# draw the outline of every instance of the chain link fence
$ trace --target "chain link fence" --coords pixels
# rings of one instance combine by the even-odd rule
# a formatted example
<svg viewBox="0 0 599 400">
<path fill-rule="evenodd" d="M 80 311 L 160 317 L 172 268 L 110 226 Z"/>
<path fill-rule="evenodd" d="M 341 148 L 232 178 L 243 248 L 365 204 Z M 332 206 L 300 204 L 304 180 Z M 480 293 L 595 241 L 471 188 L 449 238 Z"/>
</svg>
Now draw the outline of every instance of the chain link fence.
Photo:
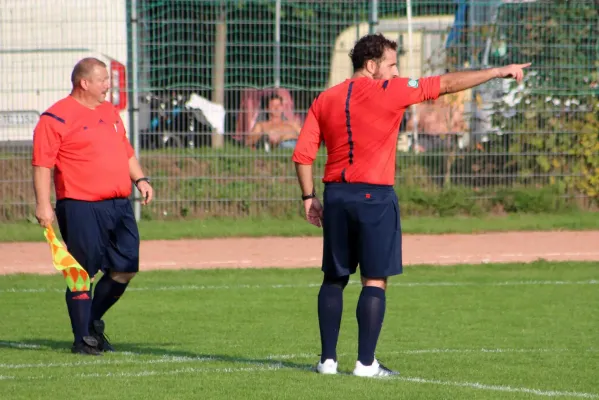
<svg viewBox="0 0 599 400">
<path fill-rule="evenodd" d="M 32 0 L 4 0 L 0 6 L 0 68 L 4 77 L 0 99 L 1 220 L 31 218 L 34 203 L 30 163 L 32 130 L 42 110 L 69 93 L 71 67 L 83 56 L 95 56 L 108 62 L 113 88 L 109 100 L 119 107 L 144 168 L 155 184 L 156 200 L 151 206 L 135 209 L 144 218 L 187 218 L 223 216 L 293 215 L 299 213 L 298 188 L 291 158 L 294 138 L 316 94 L 352 75 L 348 53 L 359 36 L 378 31 L 399 43 L 398 62 L 401 74 L 412 77 L 519 62 L 533 62 L 525 84 L 496 81 L 466 92 L 408 109 L 401 126 L 397 149 L 397 192 L 438 195 L 459 189 L 464 196 L 487 201 L 509 188 L 556 187 L 562 195 L 592 200 L 597 194 L 597 111 L 599 47 L 599 0 L 412 0 L 409 10 L 405 1 L 352 1 L 348 2 L 271 0 L 255 1 L 160 0 L 99 2 L 88 0 L 59 0 L 50 3 Z M 321 175 L 325 156 L 324 148 L 317 160 L 316 174 Z"/>
</svg>

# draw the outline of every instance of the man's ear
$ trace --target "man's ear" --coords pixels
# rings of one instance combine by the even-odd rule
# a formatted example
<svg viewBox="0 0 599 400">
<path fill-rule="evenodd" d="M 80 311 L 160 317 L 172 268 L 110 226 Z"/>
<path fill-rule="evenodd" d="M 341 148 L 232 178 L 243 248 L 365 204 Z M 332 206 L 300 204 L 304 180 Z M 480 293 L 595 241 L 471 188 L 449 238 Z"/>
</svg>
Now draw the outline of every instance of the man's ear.
<svg viewBox="0 0 599 400">
<path fill-rule="evenodd" d="M 371 75 L 374 75 L 377 69 L 377 63 L 373 60 L 367 60 L 365 66 L 366 71 Z"/>
</svg>

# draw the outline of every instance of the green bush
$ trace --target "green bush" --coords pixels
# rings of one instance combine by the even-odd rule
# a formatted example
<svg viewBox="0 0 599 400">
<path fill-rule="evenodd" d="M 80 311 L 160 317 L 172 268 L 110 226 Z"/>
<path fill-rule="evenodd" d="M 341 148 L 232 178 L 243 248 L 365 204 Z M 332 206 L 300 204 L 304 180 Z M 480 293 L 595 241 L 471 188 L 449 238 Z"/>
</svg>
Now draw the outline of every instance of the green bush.
<svg viewBox="0 0 599 400">
<path fill-rule="evenodd" d="M 532 213 L 563 212 L 572 211 L 575 207 L 564 195 L 564 193 L 559 188 L 552 186 L 535 189 L 529 189 L 513 190 L 502 189 L 498 191 L 492 201 L 495 206 L 499 206 L 505 211 L 509 213 Z"/>
<path fill-rule="evenodd" d="M 294 168 L 288 151 L 279 151 L 267 154 L 239 148 L 226 148 L 222 150 L 206 149 L 174 153 L 162 151 L 142 152 L 141 161 L 143 168 L 152 179 L 155 192 L 154 202 L 142 208 L 142 219 L 201 219 L 215 217 L 231 217 L 238 218 L 267 216 L 277 218 L 287 218 L 304 215 Z M 558 213 L 587 206 L 580 203 L 580 196 L 572 195 L 564 182 L 544 185 L 515 186 L 510 180 L 496 185 L 477 185 L 455 181 L 447 185 L 435 175 L 438 162 L 435 158 L 402 154 L 398 156 L 396 188 L 403 216 L 481 216 L 485 214 L 524 213 Z M 32 217 L 34 200 L 31 185 L 9 185 L 21 178 L 22 171 L 27 171 L 27 159 L 7 158 L 0 163 L 5 171 L 6 183 L 0 184 L 0 193 L 4 194 L 0 210 L 0 221 L 16 221 Z M 588 172 L 597 167 L 596 151 L 588 150 L 593 142 L 590 134 L 585 133 L 587 142 L 581 142 L 588 155 L 583 163 Z M 323 172 L 324 157 L 319 157 L 315 166 L 315 180 L 317 192 L 322 196 L 323 188 L 319 174 Z M 593 185 L 596 191 L 597 183 L 590 174 L 588 180 L 579 180 L 581 191 Z"/>
<path fill-rule="evenodd" d="M 290 159 L 290 152 L 281 150 L 269 154 L 244 149 L 226 148 L 222 150 L 203 149 L 184 155 L 172 156 L 158 152 L 143 153 L 141 159 L 144 169 L 152 176 L 156 193 L 156 202 L 144 208 L 144 218 L 150 219 L 269 216 L 284 218 L 301 215 L 303 211 L 294 166 Z M 465 181 L 461 183 L 457 179 L 450 185 L 444 185 L 438 157 L 425 154 L 419 155 L 399 154 L 397 160 L 396 183 L 395 188 L 400 202 L 402 214 L 414 216 L 452 216 L 456 215 L 475 216 L 492 213 L 531 213 L 535 212 L 558 213 L 576 207 L 574 198 L 569 196 L 563 185 L 548 185 L 541 187 L 512 187 L 514 182 L 506 181 L 496 185 L 476 185 L 474 181 Z M 315 183 L 318 194 L 322 196 L 323 188 L 319 174 L 323 172 L 325 157 L 322 151 L 315 164 Z"/>
<path fill-rule="evenodd" d="M 545 2 L 504 6 L 501 20 L 516 24 L 510 29 L 504 29 L 499 32 L 510 46 L 505 54 L 493 61 L 503 64 L 533 62 L 532 66 L 523 85 L 514 85 L 509 96 L 520 101 L 516 106 L 502 102 L 497 104 L 493 122 L 510 138 L 504 144 L 510 155 L 510 166 L 517 172 L 519 183 L 531 185 L 556 185 L 571 194 L 584 196 L 597 202 L 599 190 L 599 83 L 599 49 L 596 42 L 599 32 L 599 11 L 593 2 L 552 0 Z"/>
</svg>

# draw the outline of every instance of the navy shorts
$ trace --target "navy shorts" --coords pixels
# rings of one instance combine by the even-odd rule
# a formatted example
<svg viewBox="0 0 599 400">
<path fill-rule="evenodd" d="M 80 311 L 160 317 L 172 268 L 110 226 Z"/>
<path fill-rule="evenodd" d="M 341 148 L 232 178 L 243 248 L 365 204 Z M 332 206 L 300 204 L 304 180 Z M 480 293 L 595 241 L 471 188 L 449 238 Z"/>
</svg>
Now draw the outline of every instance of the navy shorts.
<svg viewBox="0 0 599 400">
<path fill-rule="evenodd" d="M 61 234 L 68 250 L 72 255 L 92 277 L 100 270 L 133 273 L 139 271 L 139 254 L 140 240 L 137 225 L 130 201 L 125 198 L 113 199 L 93 202 L 69 199 L 58 200 L 56 204 L 56 215 Z"/>
<path fill-rule="evenodd" d="M 359 263 L 361 276 L 367 278 L 383 278 L 402 273 L 402 251 L 400 213 L 396 194 L 392 186 L 346 183 L 326 183 L 323 197 L 324 216 L 323 223 L 324 245 L 322 270 L 326 276 L 336 278 L 347 276 L 355 273 Z"/>
</svg>

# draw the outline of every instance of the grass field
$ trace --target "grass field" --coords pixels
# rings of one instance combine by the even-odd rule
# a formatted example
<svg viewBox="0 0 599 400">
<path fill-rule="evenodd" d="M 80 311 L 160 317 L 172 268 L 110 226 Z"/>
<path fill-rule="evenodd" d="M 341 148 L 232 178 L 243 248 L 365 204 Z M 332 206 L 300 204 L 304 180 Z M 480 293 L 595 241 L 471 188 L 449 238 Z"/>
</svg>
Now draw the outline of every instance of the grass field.
<svg viewBox="0 0 599 400">
<path fill-rule="evenodd" d="M 596 263 L 540 263 L 443 267 L 407 267 L 403 276 L 394 279 L 388 293 L 387 313 L 376 356 L 385 364 L 402 372 L 400 378 L 364 379 L 347 375 L 321 376 L 310 371 L 320 352 L 315 302 L 321 273 L 316 269 L 279 269 L 146 272 L 137 277 L 122 300 L 105 317 L 108 332 L 118 352 L 100 357 L 75 356 L 69 353 L 71 338 L 60 276 L 38 276 L 20 275 L 0 276 L 0 303 L 2 307 L 2 326 L 0 330 L 0 398 L 5 399 L 58 399 L 82 397 L 88 399 L 358 399 L 486 399 L 599 398 L 599 271 Z M 340 368 L 346 373 L 352 370 L 356 354 L 355 304 L 360 290 L 355 281 L 346 288 L 344 316 L 339 346 Z"/>
<path fill-rule="evenodd" d="M 599 226 L 599 212 L 574 212 L 562 214 L 518 214 L 478 218 L 470 217 L 412 217 L 402 218 L 402 229 L 405 234 L 426 234 L 471 233 L 506 231 L 586 230 L 594 230 Z M 321 235 L 321 230 L 314 227 L 298 217 L 293 219 L 264 218 L 260 219 L 195 219 L 176 221 L 149 221 L 143 220 L 139 222 L 140 233 L 143 240 L 160 239 L 235 237 L 286 236 L 290 237 Z M 29 241 L 44 241 L 38 225 L 34 223 L 7 223 L 0 225 L 0 242 Z"/>
</svg>

